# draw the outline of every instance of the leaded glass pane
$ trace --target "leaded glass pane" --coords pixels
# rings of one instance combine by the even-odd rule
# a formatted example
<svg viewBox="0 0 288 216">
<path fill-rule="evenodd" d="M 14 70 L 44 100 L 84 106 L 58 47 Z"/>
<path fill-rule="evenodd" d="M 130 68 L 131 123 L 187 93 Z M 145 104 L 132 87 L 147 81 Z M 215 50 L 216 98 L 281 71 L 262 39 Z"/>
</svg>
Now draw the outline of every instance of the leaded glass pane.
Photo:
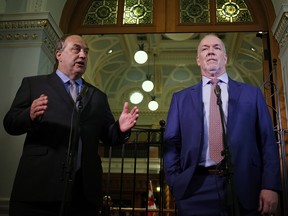
<svg viewBox="0 0 288 216">
<path fill-rule="evenodd" d="M 253 20 L 249 10 L 244 0 L 217 0 L 216 8 L 217 13 L 216 11 L 217 22 L 252 22 Z"/>
<path fill-rule="evenodd" d="M 209 23 L 210 21 L 210 15 L 209 4 L 209 0 L 181 0 L 180 7 L 180 22 L 181 24 L 196 23 Z"/>
<path fill-rule="evenodd" d="M 116 24 L 117 22 L 118 2 L 118 0 L 94 0 L 91 5 L 85 17 L 83 25 L 105 25 Z"/>
<path fill-rule="evenodd" d="M 153 22 L 153 0 L 125 0 L 124 9 L 123 20 L 123 24 L 152 24 Z"/>
</svg>

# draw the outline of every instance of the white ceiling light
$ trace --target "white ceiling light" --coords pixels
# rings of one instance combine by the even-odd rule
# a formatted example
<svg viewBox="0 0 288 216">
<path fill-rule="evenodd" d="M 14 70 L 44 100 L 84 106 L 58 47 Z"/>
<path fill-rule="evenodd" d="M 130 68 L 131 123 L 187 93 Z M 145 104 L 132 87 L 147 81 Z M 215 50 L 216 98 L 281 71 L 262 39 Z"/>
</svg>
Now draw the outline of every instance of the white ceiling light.
<svg viewBox="0 0 288 216">
<path fill-rule="evenodd" d="M 158 109 L 158 105 L 159 106 L 157 101 L 155 101 L 156 96 L 155 98 L 155 96 L 151 96 L 152 100 L 148 103 L 148 107 L 151 111 L 155 111 Z"/>
<path fill-rule="evenodd" d="M 139 49 L 134 55 L 134 60 L 139 64 L 145 64 L 143 63 L 147 62 L 148 58 L 148 54 L 144 51 L 144 44 L 139 44 Z"/>
<path fill-rule="evenodd" d="M 179 41 L 183 41 L 191 38 L 194 34 L 195 33 L 166 33 L 165 36 L 172 40 Z"/>
<path fill-rule="evenodd" d="M 145 80 L 142 84 L 142 89 L 146 92 L 151 92 L 153 90 L 154 86 L 153 82 L 150 80 L 149 79 Z"/>
<path fill-rule="evenodd" d="M 157 104 L 159 103 L 153 100 L 149 102 L 148 107 L 151 111 L 156 111 L 157 110 L 159 105 Z"/>
<path fill-rule="evenodd" d="M 130 96 L 130 98 L 129 98 L 131 103 L 136 104 L 137 104 L 141 103 L 144 97 L 142 93 L 138 91 L 133 92 Z"/>
</svg>

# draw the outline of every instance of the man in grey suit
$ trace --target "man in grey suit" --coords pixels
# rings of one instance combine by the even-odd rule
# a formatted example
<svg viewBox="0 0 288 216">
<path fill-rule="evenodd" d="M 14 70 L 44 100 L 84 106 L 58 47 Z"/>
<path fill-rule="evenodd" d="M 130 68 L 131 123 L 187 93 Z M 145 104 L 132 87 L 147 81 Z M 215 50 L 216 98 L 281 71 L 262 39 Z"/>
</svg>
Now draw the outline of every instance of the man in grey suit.
<svg viewBox="0 0 288 216">
<path fill-rule="evenodd" d="M 129 113 L 128 102 L 124 103 L 123 111 L 117 121 L 115 121 L 109 106 L 106 94 L 85 81 L 80 77 L 85 73 L 89 50 L 86 43 L 80 35 L 66 35 L 58 41 L 55 51 L 55 55 L 58 62 L 58 69 L 51 74 L 24 78 L 10 109 L 6 115 L 3 122 L 7 132 L 13 136 L 27 133 L 22 154 L 14 183 L 10 201 L 10 216 L 70 215 L 97 215 L 102 201 L 102 188 L 101 183 L 102 171 L 101 160 L 98 154 L 98 145 L 100 140 L 109 146 L 124 143 L 129 136 L 130 129 L 134 126 L 139 115 L 138 107 L 133 107 Z M 78 94 L 75 102 L 69 93 L 71 79 L 76 84 L 75 88 Z M 75 151 L 69 151 L 71 147 L 75 147 Z M 66 206 L 66 201 L 72 205 Z M 69 156 L 73 155 L 72 160 Z"/>
<path fill-rule="evenodd" d="M 211 34 L 204 37 L 198 47 L 197 63 L 200 68 L 202 77 L 201 82 L 174 94 L 170 106 L 164 138 L 165 145 L 164 164 L 166 179 L 175 197 L 180 216 L 206 216 L 227 215 L 255 216 L 275 213 L 278 205 L 278 193 L 281 189 L 280 168 L 280 161 L 275 137 L 269 112 L 263 96 L 261 90 L 257 87 L 235 81 L 228 77 L 226 70 L 227 57 L 224 43 L 215 35 Z M 222 102 L 223 116 L 228 147 L 228 152 L 222 160 L 216 161 L 211 158 L 210 147 L 216 143 L 209 140 L 209 116 L 210 94 L 214 78 L 219 80 L 217 92 L 222 92 L 220 96 Z M 219 121 L 218 128 L 223 127 Z M 210 106 L 217 106 L 216 102 Z M 220 150 L 217 155 L 221 157 Z"/>
</svg>

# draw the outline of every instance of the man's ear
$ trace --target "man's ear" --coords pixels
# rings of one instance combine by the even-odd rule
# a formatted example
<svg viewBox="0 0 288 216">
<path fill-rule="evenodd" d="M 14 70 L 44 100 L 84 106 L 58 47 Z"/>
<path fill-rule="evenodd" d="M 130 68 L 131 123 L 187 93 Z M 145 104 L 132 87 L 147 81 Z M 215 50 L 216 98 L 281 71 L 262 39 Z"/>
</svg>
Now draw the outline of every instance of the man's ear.
<svg viewBox="0 0 288 216">
<path fill-rule="evenodd" d="M 60 58 L 62 54 L 62 52 L 58 50 L 56 50 L 55 53 L 55 55 L 58 61 L 60 61 Z"/>
<path fill-rule="evenodd" d="M 197 65 L 200 66 L 199 56 L 197 56 L 196 59 Z"/>
</svg>

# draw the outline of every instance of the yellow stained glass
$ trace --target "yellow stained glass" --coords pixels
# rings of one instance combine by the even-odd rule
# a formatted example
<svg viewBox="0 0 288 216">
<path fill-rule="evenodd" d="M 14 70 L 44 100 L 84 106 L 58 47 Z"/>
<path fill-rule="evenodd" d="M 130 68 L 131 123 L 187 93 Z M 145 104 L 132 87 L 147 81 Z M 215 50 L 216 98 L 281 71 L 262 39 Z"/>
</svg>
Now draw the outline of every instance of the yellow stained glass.
<svg viewBox="0 0 288 216">
<path fill-rule="evenodd" d="M 209 6 L 210 8 L 209 1 L 210 0 L 181 0 L 180 7 L 180 22 L 181 24 L 194 23 L 209 23 L 210 21 L 210 13 Z"/>
<path fill-rule="evenodd" d="M 253 20 L 249 10 L 244 0 L 215 0 L 217 1 L 216 6 L 216 14 L 217 22 L 252 22 Z"/>
<path fill-rule="evenodd" d="M 124 9 L 123 20 L 123 24 L 152 24 L 153 22 L 153 0 L 125 0 Z"/>
<path fill-rule="evenodd" d="M 84 20 L 83 24 L 86 25 L 107 25 L 116 24 L 117 22 L 118 4 L 118 0 L 96 0 L 91 3 L 91 4 L 85 17 Z"/>
</svg>

